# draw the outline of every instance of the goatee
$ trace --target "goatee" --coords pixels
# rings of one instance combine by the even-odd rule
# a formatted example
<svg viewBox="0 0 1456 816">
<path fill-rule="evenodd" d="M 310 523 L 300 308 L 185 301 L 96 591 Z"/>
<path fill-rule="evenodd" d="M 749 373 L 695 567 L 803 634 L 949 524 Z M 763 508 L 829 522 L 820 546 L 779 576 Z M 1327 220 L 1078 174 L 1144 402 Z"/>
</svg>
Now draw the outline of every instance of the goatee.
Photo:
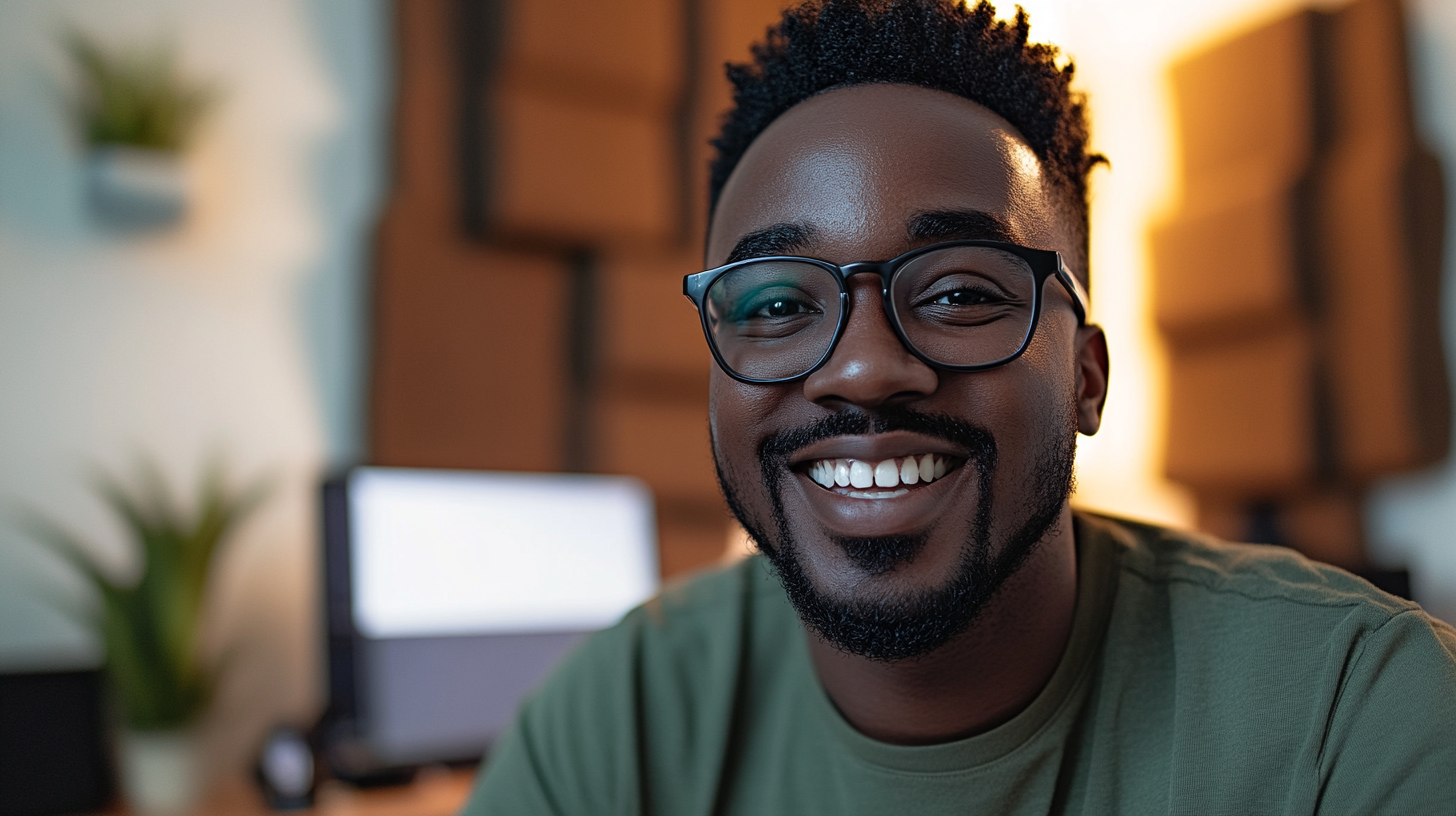
<svg viewBox="0 0 1456 816">
<path fill-rule="evenodd" d="M 804 427 L 774 434 L 759 446 L 761 480 L 773 505 L 774 537 L 754 522 L 725 471 L 714 439 L 714 453 L 719 481 L 731 512 L 760 547 L 803 623 L 840 650 L 874 660 L 897 661 L 929 654 L 969 627 L 1000 588 L 1026 561 L 1056 523 L 1072 488 L 1076 438 L 1075 416 L 1069 406 L 1070 427 L 1060 427 L 1047 434 L 1034 462 L 1021 522 L 998 548 L 990 541 L 997 453 L 994 437 L 983 428 L 949 416 L 898 408 L 869 412 L 851 408 Z M 967 457 L 965 466 L 977 469 L 978 502 L 953 575 L 943 586 L 885 597 L 837 598 L 821 592 L 804 570 L 783 502 L 781 480 L 787 472 L 786 462 L 795 452 L 818 441 L 849 434 L 883 433 L 897 430 L 917 433 L 951 442 Z M 870 538 L 834 538 L 852 564 L 870 575 L 881 575 L 913 560 L 926 543 L 924 534 Z"/>
</svg>

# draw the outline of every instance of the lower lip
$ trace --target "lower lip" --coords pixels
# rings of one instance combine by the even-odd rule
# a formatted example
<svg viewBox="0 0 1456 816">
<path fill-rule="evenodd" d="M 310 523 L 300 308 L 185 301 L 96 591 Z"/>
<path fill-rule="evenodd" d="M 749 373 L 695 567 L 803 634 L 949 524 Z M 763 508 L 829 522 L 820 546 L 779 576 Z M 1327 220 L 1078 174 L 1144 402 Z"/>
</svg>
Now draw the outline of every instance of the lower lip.
<svg viewBox="0 0 1456 816">
<path fill-rule="evenodd" d="M 798 491 L 811 515 L 833 535 L 849 537 L 875 537 L 910 534 L 925 531 L 941 516 L 951 495 L 975 478 L 965 476 L 975 470 L 963 464 L 928 485 L 882 491 L 833 490 L 824 488 L 802 473 L 794 473 Z M 974 505 L 974 496 L 968 500 Z M 956 502 L 959 507 L 966 502 Z"/>
</svg>

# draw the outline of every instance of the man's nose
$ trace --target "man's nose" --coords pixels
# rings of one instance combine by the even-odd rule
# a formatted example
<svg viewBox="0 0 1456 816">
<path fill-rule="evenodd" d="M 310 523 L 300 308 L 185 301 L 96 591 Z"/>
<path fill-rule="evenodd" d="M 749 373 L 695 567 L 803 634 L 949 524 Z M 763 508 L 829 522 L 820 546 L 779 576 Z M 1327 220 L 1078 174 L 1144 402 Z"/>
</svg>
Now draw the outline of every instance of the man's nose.
<svg viewBox="0 0 1456 816">
<path fill-rule="evenodd" d="M 878 278 L 871 275 L 857 275 L 850 279 L 851 308 L 845 330 L 829 360 L 805 380 L 803 386 L 806 399 L 821 404 L 839 402 L 871 408 L 885 404 L 931 394 L 938 388 L 938 373 L 910 352 L 897 336 L 884 309 Z"/>
</svg>

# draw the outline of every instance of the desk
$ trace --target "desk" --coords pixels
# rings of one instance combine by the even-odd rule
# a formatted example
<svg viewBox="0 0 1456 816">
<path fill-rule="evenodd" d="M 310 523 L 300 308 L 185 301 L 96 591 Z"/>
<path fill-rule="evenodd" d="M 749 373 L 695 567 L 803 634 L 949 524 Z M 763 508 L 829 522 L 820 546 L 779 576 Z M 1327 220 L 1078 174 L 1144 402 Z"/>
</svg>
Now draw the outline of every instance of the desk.
<svg viewBox="0 0 1456 816">
<path fill-rule="evenodd" d="M 453 816 L 463 804 L 468 795 L 474 776 L 474 770 L 453 770 L 425 769 L 412 785 L 361 790 L 336 782 L 328 782 L 320 789 L 315 807 L 307 810 L 284 812 L 303 816 Z M 258 790 L 249 780 L 233 778 L 220 781 L 195 811 L 196 816 L 272 816 L 278 813 L 267 808 Z M 131 811 L 118 805 L 101 816 L 125 816 Z"/>
</svg>

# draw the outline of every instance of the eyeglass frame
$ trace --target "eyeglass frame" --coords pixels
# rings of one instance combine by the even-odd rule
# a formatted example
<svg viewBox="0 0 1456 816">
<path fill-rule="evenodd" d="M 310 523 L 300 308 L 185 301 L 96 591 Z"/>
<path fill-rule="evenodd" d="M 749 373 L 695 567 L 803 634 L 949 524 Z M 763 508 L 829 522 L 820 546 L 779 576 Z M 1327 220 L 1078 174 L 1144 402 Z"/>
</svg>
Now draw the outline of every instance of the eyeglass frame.
<svg viewBox="0 0 1456 816">
<path fill-rule="evenodd" d="M 855 262 L 843 265 L 805 256 L 779 255 L 748 258 L 696 273 L 684 275 L 683 293 L 697 308 L 707 344 L 718 366 L 733 379 L 748 384 L 783 384 L 805 379 L 827 363 L 841 339 L 849 319 L 851 302 L 847 278 L 857 274 L 876 273 L 881 277 L 882 307 L 892 329 L 903 346 L 922 362 L 936 369 L 954 372 L 977 372 L 1005 365 L 1019 358 L 1030 345 L 1038 327 L 1046 279 L 1055 277 L 1067 292 L 1080 326 L 1086 325 L 1089 299 L 1086 289 L 1067 268 L 1059 252 L 1033 248 L 996 240 L 953 240 L 922 246 L 885 261 Z M 965 366 L 946 364 L 931 359 L 909 340 L 891 298 L 890 287 L 896 273 L 912 260 L 928 253 L 957 247 L 987 247 L 1007 252 L 1028 262 L 1035 280 L 1031 321 L 1023 341 L 1015 352 L 992 362 Z M 833 336 L 821 358 L 801 374 L 778 378 L 752 378 L 741 375 L 727 364 L 714 341 L 704 303 L 708 290 L 723 275 L 747 265 L 775 261 L 811 264 L 826 270 L 835 279 L 840 295 L 840 312 Z"/>
</svg>

